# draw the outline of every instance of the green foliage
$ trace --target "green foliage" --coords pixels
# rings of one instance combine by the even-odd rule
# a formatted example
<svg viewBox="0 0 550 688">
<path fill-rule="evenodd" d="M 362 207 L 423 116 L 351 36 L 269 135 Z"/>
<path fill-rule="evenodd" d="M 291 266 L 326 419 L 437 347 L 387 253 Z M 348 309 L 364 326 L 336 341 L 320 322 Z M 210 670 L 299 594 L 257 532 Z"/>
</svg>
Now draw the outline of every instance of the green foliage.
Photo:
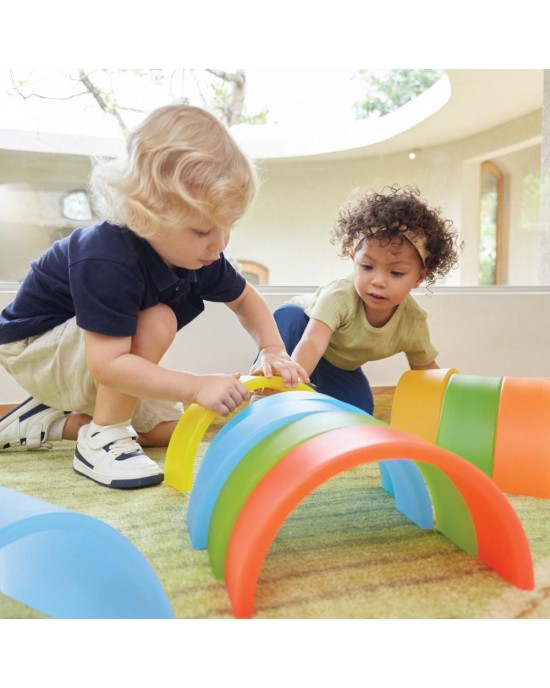
<svg viewBox="0 0 550 688">
<path fill-rule="evenodd" d="M 365 100 L 354 104 L 354 111 L 358 119 L 383 116 L 399 108 L 429 88 L 441 78 L 444 72 L 436 69 L 423 69 L 419 70 L 407 69 L 396 69 L 394 70 L 359 70 L 359 78 L 365 83 Z"/>
<path fill-rule="evenodd" d="M 265 124 L 267 120 L 268 109 L 249 116 L 245 111 L 238 108 L 235 112 L 235 84 L 219 76 L 210 84 L 211 100 L 208 105 L 209 109 L 220 117 L 224 122 L 230 126 L 243 123 L 254 124 Z M 243 96 L 242 106 L 246 107 L 245 99 Z"/>
</svg>

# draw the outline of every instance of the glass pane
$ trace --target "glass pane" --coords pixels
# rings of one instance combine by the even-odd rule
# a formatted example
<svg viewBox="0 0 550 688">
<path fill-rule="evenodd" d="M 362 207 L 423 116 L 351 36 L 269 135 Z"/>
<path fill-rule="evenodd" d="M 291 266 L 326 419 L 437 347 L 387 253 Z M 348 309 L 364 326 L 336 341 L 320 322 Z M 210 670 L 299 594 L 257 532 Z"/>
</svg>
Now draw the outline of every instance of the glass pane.
<svg viewBox="0 0 550 688">
<path fill-rule="evenodd" d="M 498 206 L 499 202 L 498 185 L 498 177 L 492 172 L 486 170 L 482 171 L 481 188 L 480 227 L 479 262 L 479 285 L 496 284 L 497 236 Z"/>
<path fill-rule="evenodd" d="M 82 191 L 75 191 L 65 195 L 62 199 L 62 213 L 65 218 L 76 220 L 83 221 L 92 220 L 92 210 L 86 192 Z"/>
</svg>

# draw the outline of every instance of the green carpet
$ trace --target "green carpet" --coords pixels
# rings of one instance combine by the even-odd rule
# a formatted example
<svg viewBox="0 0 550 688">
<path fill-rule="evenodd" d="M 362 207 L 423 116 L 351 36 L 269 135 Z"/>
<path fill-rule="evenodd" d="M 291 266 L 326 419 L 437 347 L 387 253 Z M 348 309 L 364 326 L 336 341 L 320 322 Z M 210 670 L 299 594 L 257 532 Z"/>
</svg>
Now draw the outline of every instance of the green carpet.
<svg viewBox="0 0 550 688">
<path fill-rule="evenodd" d="M 318 489 L 295 510 L 279 532 L 268 553 L 261 572 L 256 598 L 255 618 L 389 618 L 430 619 L 441 618 L 550 618 L 550 500 L 509 496 L 529 539 L 535 565 L 536 590 L 520 592 L 477 559 L 462 552 L 437 531 L 422 531 L 395 510 L 393 500 L 381 487 L 377 465 L 369 464 L 341 474 Z M 185 521 L 189 496 L 164 485 L 133 491 L 109 490 L 77 475 L 72 468 L 73 442 L 57 442 L 52 450 L 0 452 L 0 485 L 105 521 L 129 539 L 148 560 L 170 599 L 176 617 L 183 619 L 214 619 L 233 618 L 225 586 L 212 575 L 206 551 L 192 550 Z M 44 615 L 0 594 L 0 618 L 39 618 Z M 391 395 L 377 395 L 375 416 L 388 421 Z M 200 448 L 200 457 L 221 425 L 212 426 Z M 151 456 L 163 464 L 165 449 L 150 450 Z"/>
</svg>

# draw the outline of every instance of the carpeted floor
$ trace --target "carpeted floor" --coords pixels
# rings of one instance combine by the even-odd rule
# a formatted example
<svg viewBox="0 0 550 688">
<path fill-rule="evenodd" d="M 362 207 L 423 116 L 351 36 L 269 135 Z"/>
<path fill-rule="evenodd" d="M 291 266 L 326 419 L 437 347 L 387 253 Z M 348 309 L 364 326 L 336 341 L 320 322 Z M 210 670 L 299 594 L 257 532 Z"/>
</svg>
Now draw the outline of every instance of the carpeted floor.
<svg viewBox="0 0 550 688">
<path fill-rule="evenodd" d="M 474 557 L 470 557 L 437 532 L 418 529 L 394 508 L 393 498 L 381 489 L 378 467 L 372 464 L 353 469 L 327 482 L 297 508 L 279 532 L 268 553 L 262 569 L 256 597 L 255 618 L 389 618 L 430 619 L 441 618 L 550 618 L 550 500 L 509 496 L 528 536 L 535 565 L 536 590 L 520 592 Z M 188 496 L 165 485 L 134 491 L 109 490 L 81 477 L 72 470 L 73 443 L 59 441 L 52 450 L 0 452 L 0 485 L 105 521 L 129 539 L 148 560 L 169 597 L 176 616 L 183 619 L 231 619 L 232 614 L 224 584 L 213 577 L 206 552 L 191 549 L 186 522 Z M 0 594 L 0 618 L 39 618 L 44 615 Z M 382 420 L 389 421 L 391 393 L 377 393 L 375 415 Z M 212 425 L 200 447 L 201 456 L 222 423 Z M 149 453 L 162 464 L 165 450 L 157 449 Z"/>
</svg>

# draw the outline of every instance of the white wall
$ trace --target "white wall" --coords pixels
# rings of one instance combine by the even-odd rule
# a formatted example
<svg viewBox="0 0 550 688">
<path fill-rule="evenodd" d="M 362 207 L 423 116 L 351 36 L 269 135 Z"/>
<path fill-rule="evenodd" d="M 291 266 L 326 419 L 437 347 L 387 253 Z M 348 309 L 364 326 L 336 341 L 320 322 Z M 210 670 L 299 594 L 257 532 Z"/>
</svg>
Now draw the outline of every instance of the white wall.
<svg viewBox="0 0 550 688">
<path fill-rule="evenodd" d="M 489 157 L 502 164 L 516 183 L 511 190 L 509 222 L 520 233 L 511 237 L 509 251 L 517 257 L 510 272 L 517 284 L 531 285 L 539 257 L 537 242 L 522 220 L 521 180 L 540 171 L 540 111 L 478 135 L 421 151 L 413 162 L 405 154 L 364 158 L 274 162 L 261 164 L 261 174 L 265 181 L 254 206 L 233 233 L 229 250 L 234 258 L 256 260 L 271 267 L 271 285 L 315 285 L 349 273 L 349 261 L 341 260 L 328 239 L 338 208 L 356 186 L 379 188 L 388 183 L 417 184 L 425 197 L 455 221 L 468 245 L 461 260 L 461 272 L 453 274 L 450 284 L 474 284 L 477 272 L 477 236 L 480 162 Z M 442 367 L 455 367 L 465 374 L 550 378 L 550 322 L 550 289 L 500 288 L 496 291 L 456 287 L 435 289 L 432 297 L 420 289 L 417 300 L 429 313 L 434 344 L 440 351 L 439 362 Z M 211 304 L 205 314 L 180 334 L 166 358 L 167 365 L 199 372 L 247 372 L 255 351 L 253 344 L 224 306 Z M 70 180 L 80 186 L 88 176 L 89 160 L 83 156 L 64 156 L 0 151 L 0 184 L 29 183 L 42 178 L 56 185 Z M 407 366 L 403 355 L 365 366 L 373 385 L 394 385 Z M 25 393 L 0 368 L 0 404 L 23 399 Z M 0 251 L 0 281 L 5 280 L 13 261 L 19 258 L 11 239 Z M 272 309 L 304 286 L 291 287 L 287 290 L 271 288 L 265 295 Z M 0 310 L 13 298 L 13 291 L 0 292 Z M 24 263 L 26 272 L 30 256 L 24 255 Z"/>
<path fill-rule="evenodd" d="M 529 173 L 537 181 L 540 170 L 540 111 L 474 136 L 418 151 L 416 160 L 409 160 L 406 150 L 400 154 L 338 159 L 272 161 L 260 163 L 260 172 L 263 183 L 254 205 L 231 234 L 230 253 L 233 258 L 259 261 L 269 267 L 271 285 L 314 285 L 349 273 L 349 264 L 338 257 L 338 248 L 330 244 L 329 237 L 339 208 L 356 188 L 373 188 L 379 191 L 387 184 L 416 185 L 429 203 L 440 208 L 443 214 L 453 220 L 465 245 L 459 270 L 451 272 L 446 285 L 474 286 L 478 283 L 479 192 L 480 162 L 489 159 L 502 166 L 508 178 L 514 182 L 509 198 L 508 216 L 511 239 L 510 275 L 515 285 L 531 285 L 536 277 L 539 254 L 537 236 L 522 229 L 522 213 L 526 200 L 523 181 Z"/>
<path fill-rule="evenodd" d="M 458 288 L 439 288 L 429 295 L 424 289 L 414 293 L 418 302 L 428 313 L 433 342 L 440 353 L 438 360 L 441 367 L 456 367 L 462 374 L 543 378 L 550 378 L 550 290 L 505 289 L 493 290 Z M 221 304 L 208 304 L 205 313 L 180 332 L 162 364 L 168 367 L 186 369 L 200 374 L 218 372 L 247 374 L 255 352 L 254 344 L 238 323 L 232 312 Z M 367 364 L 365 370 L 373 386 L 395 385 L 407 366 L 405 356 L 401 354 L 383 361 Z M 10 403 L 25 399 L 25 393 L 0 367 L 0 403 Z M 264 294 L 271 310 L 297 292 L 268 292 Z M 0 310 L 12 299 L 13 293 L 0 291 Z"/>
<path fill-rule="evenodd" d="M 466 244 L 459 270 L 452 272 L 446 283 L 450 285 L 477 285 L 479 206 L 479 165 L 482 160 L 491 159 L 502 166 L 512 182 L 507 212 L 510 234 L 510 284 L 532 285 L 538 274 L 539 251 L 537 229 L 526 231 L 521 216 L 527 201 L 523 181 L 529 174 L 537 180 L 540 169 L 540 111 L 477 135 L 419 151 L 415 160 L 409 160 L 407 153 L 358 157 L 353 155 L 258 162 L 262 184 L 254 205 L 232 233 L 229 254 L 235 259 L 259 261 L 270 269 L 270 285 L 315 285 L 347 274 L 350 264 L 338 257 L 338 248 L 330 244 L 329 236 L 339 208 L 357 187 L 381 189 L 386 184 L 416 184 L 425 198 L 455 222 Z M 0 281 L 23 279 L 30 261 L 66 228 L 67 220 L 51 218 L 52 198 L 58 203 L 62 192 L 85 186 L 91 163 L 85 155 L 60 155 L 0 150 Z M 14 192 L 15 211 L 8 215 L 8 204 Z"/>
</svg>

